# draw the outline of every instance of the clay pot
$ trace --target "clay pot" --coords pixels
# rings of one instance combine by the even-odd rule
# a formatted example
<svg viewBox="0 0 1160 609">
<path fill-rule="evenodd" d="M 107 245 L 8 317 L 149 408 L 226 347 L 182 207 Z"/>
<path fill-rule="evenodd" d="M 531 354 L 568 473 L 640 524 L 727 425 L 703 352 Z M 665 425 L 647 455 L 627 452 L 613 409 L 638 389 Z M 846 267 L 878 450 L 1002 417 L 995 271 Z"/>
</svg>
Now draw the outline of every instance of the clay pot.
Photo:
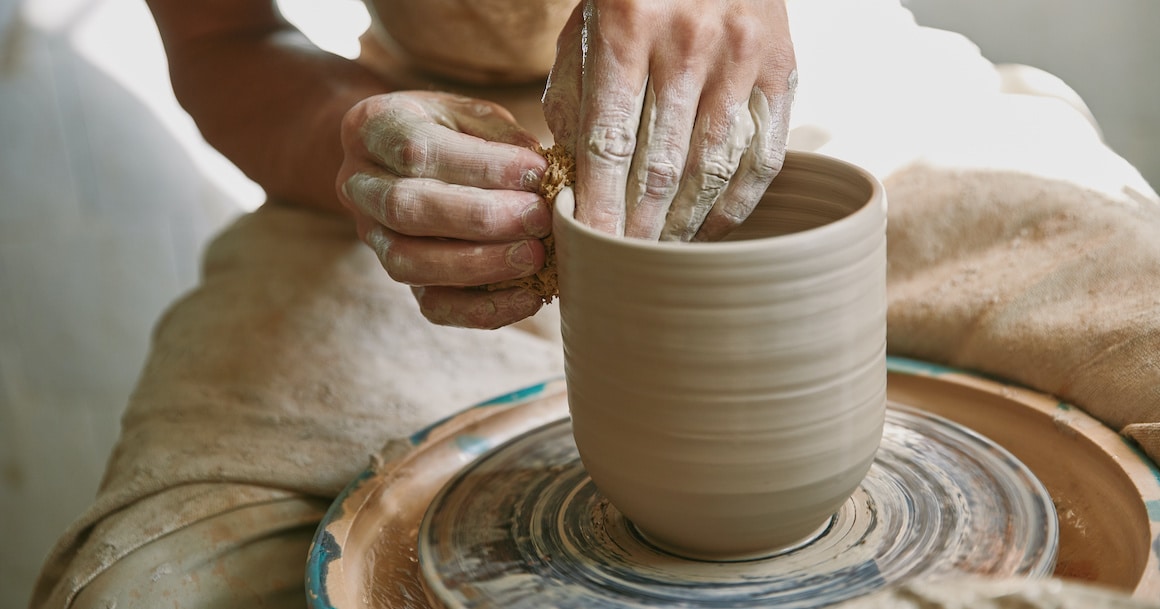
<svg viewBox="0 0 1160 609">
<path fill-rule="evenodd" d="M 870 174 L 850 164 L 816 154 L 789 153 L 783 169 L 749 219 L 725 241 L 713 243 L 654 242 L 613 237 L 585 227 L 572 218 L 575 204 L 569 191 L 558 197 L 554 226 L 558 254 L 561 322 L 573 432 L 583 463 L 598 489 L 655 545 L 685 557 L 730 561 L 766 555 L 806 540 L 823 526 L 865 477 L 880 442 L 885 412 L 886 204 L 882 187 Z"/>
</svg>

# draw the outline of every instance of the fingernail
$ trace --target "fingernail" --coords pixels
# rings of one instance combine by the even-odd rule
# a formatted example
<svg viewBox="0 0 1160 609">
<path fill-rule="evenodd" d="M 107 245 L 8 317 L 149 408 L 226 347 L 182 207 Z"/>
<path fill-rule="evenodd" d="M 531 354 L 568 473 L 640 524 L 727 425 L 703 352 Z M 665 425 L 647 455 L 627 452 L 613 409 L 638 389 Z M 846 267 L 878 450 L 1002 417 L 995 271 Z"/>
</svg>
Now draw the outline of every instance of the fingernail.
<svg viewBox="0 0 1160 609">
<path fill-rule="evenodd" d="M 508 249 L 506 256 L 506 261 L 509 267 L 522 273 L 529 273 L 534 271 L 534 256 L 528 241 L 524 241 L 515 244 Z"/>
<path fill-rule="evenodd" d="M 525 170 L 521 178 L 521 187 L 525 190 L 531 191 L 533 192 L 539 189 L 542 179 L 542 174 L 540 170 L 534 169 L 528 169 L 530 170 Z"/>
<path fill-rule="evenodd" d="M 543 304 L 543 298 L 539 295 L 527 289 L 521 289 L 514 292 L 511 296 L 510 305 L 518 310 L 537 309 Z"/>
<path fill-rule="evenodd" d="M 537 199 L 522 212 L 520 218 L 525 231 L 528 235 L 541 238 L 547 235 L 551 232 L 552 224 L 552 217 L 547 205 L 542 199 Z"/>
</svg>

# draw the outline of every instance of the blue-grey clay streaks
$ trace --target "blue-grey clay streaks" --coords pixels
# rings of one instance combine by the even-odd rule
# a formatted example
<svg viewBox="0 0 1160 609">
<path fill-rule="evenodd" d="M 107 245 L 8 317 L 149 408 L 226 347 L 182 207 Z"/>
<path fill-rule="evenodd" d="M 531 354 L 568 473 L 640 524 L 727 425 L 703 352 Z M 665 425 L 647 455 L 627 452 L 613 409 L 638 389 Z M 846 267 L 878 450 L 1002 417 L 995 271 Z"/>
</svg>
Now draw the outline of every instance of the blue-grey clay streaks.
<svg viewBox="0 0 1160 609">
<path fill-rule="evenodd" d="M 890 583 L 923 576 L 969 573 L 997 576 L 1050 574 L 1059 533 L 1050 497 L 1024 467 L 1000 447 L 943 419 L 900 408 L 890 408 L 881 451 L 864 483 L 810 542 L 763 559 L 731 562 L 705 562 L 676 557 L 652 546 L 601 496 L 582 469 L 567 418 L 522 435 L 481 458 L 454 478 L 432 504 L 418 536 L 420 566 L 427 588 L 448 607 L 522 609 L 601 609 L 781 607 L 799 609 L 824 606 L 868 593 Z"/>
<path fill-rule="evenodd" d="M 331 562 L 341 557 L 341 548 L 330 531 L 320 531 L 310 549 L 306 577 L 306 587 L 309 603 L 312 609 L 334 609 L 327 595 L 327 584 L 328 570 Z"/>
<path fill-rule="evenodd" d="M 308 553 L 306 576 L 306 589 L 311 609 L 334 609 L 328 598 L 327 576 L 331 563 L 342 557 L 342 549 L 331 532 L 326 530 L 329 525 L 341 519 L 345 512 L 344 504 L 347 498 L 375 474 L 374 468 L 370 467 L 364 470 L 343 489 L 328 509 L 318 527 Z"/>
<path fill-rule="evenodd" d="M 501 406 L 515 406 L 529 401 L 540 396 L 548 386 L 557 380 L 553 379 L 516 390 L 476 404 L 467 409 Z M 427 439 L 431 432 L 456 417 L 461 415 L 463 411 L 458 411 L 412 434 L 409 439 L 412 445 L 417 446 Z"/>
<path fill-rule="evenodd" d="M 1129 438 L 1121 436 L 1122 441 L 1145 463 L 1147 464 L 1157 487 L 1160 487 L 1160 469 L 1143 451 L 1135 441 Z M 1146 507 L 1150 522 L 1160 522 L 1160 500 L 1151 500 L 1146 502 Z M 1155 556 L 1160 560 L 1160 535 L 1157 535 L 1153 540 L 1151 547 Z"/>
<path fill-rule="evenodd" d="M 897 356 L 887 356 L 887 371 L 912 375 L 936 377 L 953 374 L 966 375 L 985 379 L 1000 383 L 1008 386 L 1031 390 L 1031 387 L 1008 378 L 990 373 L 977 370 L 970 370 Z"/>
<path fill-rule="evenodd" d="M 905 373 L 914 375 L 935 376 L 935 377 L 946 374 L 960 373 L 961 371 L 957 369 L 924 361 L 916 360 L 895 356 L 888 356 L 887 361 L 887 367 L 889 371 Z"/>
</svg>

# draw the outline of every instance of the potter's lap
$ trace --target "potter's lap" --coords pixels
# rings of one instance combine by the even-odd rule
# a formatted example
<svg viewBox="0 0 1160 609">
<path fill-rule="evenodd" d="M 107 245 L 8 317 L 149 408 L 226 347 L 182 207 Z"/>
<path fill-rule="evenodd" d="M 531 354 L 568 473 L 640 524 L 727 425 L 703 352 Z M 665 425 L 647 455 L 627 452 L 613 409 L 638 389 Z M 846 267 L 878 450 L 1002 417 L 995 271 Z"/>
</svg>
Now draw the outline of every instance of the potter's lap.
<svg viewBox="0 0 1160 609">
<path fill-rule="evenodd" d="M 95 504 L 64 535 L 44 569 L 37 606 L 64 606 L 43 600 L 64 598 L 91 585 L 94 603 L 119 590 L 135 590 L 152 568 L 209 577 L 202 590 L 229 585 L 255 568 L 270 568 L 259 580 L 271 595 L 301 594 L 302 562 L 311 532 L 329 502 L 389 439 L 399 438 L 466 406 L 561 374 L 557 345 L 517 329 L 481 332 L 434 326 L 421 317 L 407 287 L 391 282 L 345 220 L 269 204 L 226 229 L 207 249 L 202 284 L 171 307 L 156 327 L 150 354 L 123 421 L 122 433 Z M 271 516 L 222 521 L 220 515 L 291 503 L 289 519 Z M 237 489 L 259 489 L 272 496 L 258 499 Z M 173 579 L 172 594 L 187 594 L 183 582 Z M 205 490 L 194 499 L 184 495 L 191 487 Z M 204 572 L 204 563 L 225 565 L 219 570 Z M 296 556 L 291 564 L 273 557 Z"/>
<path fill-rule="evenodd" d="M 302 564 L 318 522 L 327 507 L 327 502 L 319 499 L 289 498 L 251 505 L 209 516 L 139 547 L 111 565 L 80 591 L 71 605 L 77 609 L 108 607 L 136 609 L 170 606 L 192 609 L 227 609 L 259 606 L 280 609 L 302 608 L 306 605 L 302 590 Z"/>
</svg>

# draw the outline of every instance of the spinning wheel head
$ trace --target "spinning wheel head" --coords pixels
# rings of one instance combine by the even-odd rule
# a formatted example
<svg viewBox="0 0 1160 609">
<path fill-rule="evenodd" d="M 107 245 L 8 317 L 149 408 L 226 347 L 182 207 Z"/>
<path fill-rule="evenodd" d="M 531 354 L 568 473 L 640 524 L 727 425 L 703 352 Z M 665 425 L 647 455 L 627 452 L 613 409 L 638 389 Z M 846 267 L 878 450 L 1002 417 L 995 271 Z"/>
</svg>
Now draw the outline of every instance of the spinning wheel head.
<svg viewBox="0 0 1160 609">
<path fill-rule="evenodd" d="M 802 544 L 759 559 L 730 562 L 705 562 L 678 557 L 654 546 L 599 494 L 582 467 L 565 418 L 517 437 L 459 473 L 433 501 L 419 530 L 418 555 L 425 590 L 432 604 L 449 608 L 520 607 L 604 608 L 683 607 L 819 607 L 857 596 L 895 582 L 929 575 L 978 574 L 992 576 L 1049 575 L 1054 565 L 1059 530 L 1050 496 L 1032 474 L 1003 448 L 949 421 L 917 411 L 894 406 L 889 410 L 881 449 L 863 484 L 826 524 Z"/>
</svg>

